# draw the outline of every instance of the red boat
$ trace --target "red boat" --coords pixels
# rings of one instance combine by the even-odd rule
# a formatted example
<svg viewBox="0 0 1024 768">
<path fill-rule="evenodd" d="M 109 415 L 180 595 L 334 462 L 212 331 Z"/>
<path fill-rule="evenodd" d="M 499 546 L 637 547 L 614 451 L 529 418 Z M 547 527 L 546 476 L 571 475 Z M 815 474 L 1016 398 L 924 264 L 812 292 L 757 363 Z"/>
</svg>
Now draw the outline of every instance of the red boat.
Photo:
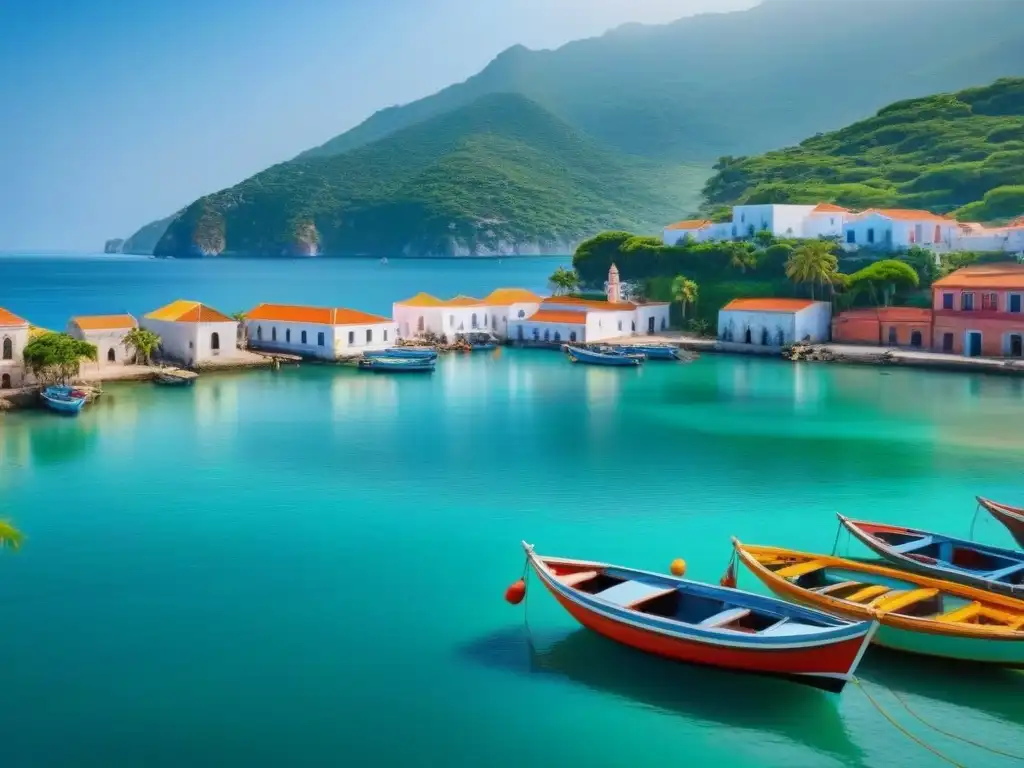
<svg viewBox="0 0 1024 768">
<path fill-rule="evenodd" d="M 529 564 L 552 595 L 580 624 L 608 638 L 642 651 L 678 661 L 789 679 L 832 692 L 840 692 L 852 676 L 878 625 L 873 621 L 851 621 L 774 598 L 669 576 L 594 562 L 537 556 L 532 546 L 523 542 Z M 523 595 L 508 598 L 514 603 Z"/>
<path fill-rule="evenodd" d="M 1018 544 L 1024 549 L 1024 509 L 998 503 L 979 496 L 977 502 L 1008 529 Z"/>
</svg>

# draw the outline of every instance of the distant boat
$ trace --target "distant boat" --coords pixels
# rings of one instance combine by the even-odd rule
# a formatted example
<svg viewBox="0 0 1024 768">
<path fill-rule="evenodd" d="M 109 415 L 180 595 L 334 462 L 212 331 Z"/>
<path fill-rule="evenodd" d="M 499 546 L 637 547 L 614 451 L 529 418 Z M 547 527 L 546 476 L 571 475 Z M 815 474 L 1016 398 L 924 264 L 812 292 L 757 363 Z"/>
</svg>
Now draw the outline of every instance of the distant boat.
<svg viewBox="0 0 1024 768">
<path fill-rule="evenodd" d="M 384 358 L 403 359 L 430 360 L 436 359 L 438 355 L 436 349 L 432 347 L 395 347 L 383 350 L 373 351 L 368 351 L 363 353 L 363 359 L 380 359 Z"/>
<path fill-rule="evenodd" d="M 436 366 L 436 359 L 413 358 L 376 357 L 374 358 L 365 358 L 359 362 L 359 367 L 364 370 L 369 370 L 376 373 L 432 373 Z"/>
<path fill-rule="evenodd" d="M 642 365 L 646 358 L 642 355 L 630 355 L 614 352 L 599 352 L 572 346 L 566 346 L 566 353 L 572 363 L 580 363 L 592 365 L 627 367 L 634 367 Z"/>
<path fill-rule="evenodd" d="M 52 410 L 59 413 L 71 415 L 77 415 L 82 409 L 86 402 L 86 394 L 80 390 L 65 386 L 48 386 L 41 393 L 41 397 L 45 405 Z"/>
<path fill-rule="evenodd" d="M 884 559 L 906 570 L 1024 599 L 1024 553 L 976 543 L 962 539 L 900 526 L 852 520 L 840 514 L 839 521 L 851 534 Z"/>
<path fill-rule="evenodd" d="M 683 359 L 677 347 L 669 345 L 616 345 L 617 349 L 626 354 L 642 354 L 651 360 L 678 360 Z"/>
<path fill-rule="evenodd" d="M 977 497 L 978 503 L 996 519 L 1006 527 L 1020 546 L 1024 549 L 1024 509 L 998 503 L 982 497 Z"/>
<path fill-rule="evenodd" d="M 155 380 L 157 384 L 169 386 L 188 386 L 192 385 L 197 377 L 195 373 L 188 371 L 184 371 L 172 369 L 164 369 L 157 373 Z"/>
</svg>

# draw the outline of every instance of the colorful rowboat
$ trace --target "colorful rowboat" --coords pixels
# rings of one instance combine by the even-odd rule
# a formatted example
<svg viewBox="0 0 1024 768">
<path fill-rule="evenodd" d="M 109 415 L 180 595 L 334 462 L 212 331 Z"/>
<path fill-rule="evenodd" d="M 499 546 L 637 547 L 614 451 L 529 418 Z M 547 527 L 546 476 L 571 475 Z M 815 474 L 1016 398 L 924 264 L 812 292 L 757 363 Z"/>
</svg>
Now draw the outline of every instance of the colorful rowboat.
<svg viewBox="0 0 1024 768">
<path fill-rule="evenodd" d="M 1020 546 L 1024 549 L 1024 509 L 998 503 L 981 497 L 976 498 L 982 508 L 986 509 L 992 516 L 1006 527 Z"/>
<path fill-rule="evenodd" d="M 432 373 L 436 366 L 436 360 L 423 358 L 400 358 L 378 357 L 359 360 L 359 367 L 364 370 L 368 370 L 378 373 Z"/>
<path fill-rule="evenodd" d="M 643 364 L 646 358 L 642 355 L 631 355 L 609 352 L 600 352 L 572 346 L 566 346 L 566 353 L 572 363 L 581 363 L 593 365 L 628 367 L 635 367 Z"/>
<path fill-rule="evenodd" d="M 48 408 L 59 413 L 69 415 L 77 415 L 82 409 L 86 402 L 86 394 L 82 391 L 65 386 L 48 386 L 39 395 Z"/>
<path fill-rule="evenodd" d="M 966 540 L 906 527 L 852 520 L 839 514 L 840 523 L 854 536 L 884 559 L 908 571 L 996 592 L 1024 600 L 1024 553 L 980 544 Z"/>
<path fill-rule="evenodd" d="M 529 565 L 557 601 L 585 628 L 635 649 L 678 661 L 791 679 L 803 684 L 838 693 L 850 679 L 878 625 L 871 620 L 848 621 L 769 597 L 659 574 L 595 562 L 538 556 L 531 545 L 522 542 Z"/>
<path fill-rule="evenodd" d="M 668 345 L 620 345 L 615 348 L 626 354 L 641 354 L 646 356 L 650 360 L 678 360 L 682 359 L 678 348 Z"/>
<path fill-rule="evenodd" d="M 437 359 L 437 350 L 431 347 L 396 347 L 378 351 L 368 351 L 363 353 L 363 357 L 367 359 L 388 358 L 415 359 Z"/>
<path fill-rule="evenodd" d="M 736 553 L 745 566 L 773 592 L 780 597 L 852 620 L 877 619 L 881 626 L 873 639 L 874 644 L 901 651 L 950 659 L 1018 668 L 1024 667 L 1024 601 L 967 586 L 909 573 L 883 566 L 831 556 L 805 553 L 781 548 L 745 545 L 733 538 Z"/>
</svg>

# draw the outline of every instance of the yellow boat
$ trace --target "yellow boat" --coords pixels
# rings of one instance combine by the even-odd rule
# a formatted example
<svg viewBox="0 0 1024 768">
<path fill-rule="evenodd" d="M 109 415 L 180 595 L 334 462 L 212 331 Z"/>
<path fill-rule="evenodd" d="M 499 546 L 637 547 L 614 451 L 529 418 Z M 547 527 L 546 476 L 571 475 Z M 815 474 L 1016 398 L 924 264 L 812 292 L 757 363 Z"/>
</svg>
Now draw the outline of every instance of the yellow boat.
<svg viewBox="0 0 1024 768">
<path fill-rule="evenodd" d="M 881 627 L 872 639 L 875 644 L 906 652 L 1024 669 L 1024 601 L 975 588 L 868 563 L 780 548 L 745 545 L 733 538 L 733 546 L 742 563 L 776 595 L 851 620 L 877 619 Z"/>
</svg>

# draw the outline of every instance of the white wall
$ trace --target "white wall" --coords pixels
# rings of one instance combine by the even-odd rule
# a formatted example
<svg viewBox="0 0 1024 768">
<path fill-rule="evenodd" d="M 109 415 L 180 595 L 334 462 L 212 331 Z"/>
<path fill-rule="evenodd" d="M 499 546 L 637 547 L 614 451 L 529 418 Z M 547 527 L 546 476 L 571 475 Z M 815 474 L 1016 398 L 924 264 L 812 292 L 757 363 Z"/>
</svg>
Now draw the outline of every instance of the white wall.
<svg viewBox="0 0 1024 768">
<path fill-rule="evenodd" d="M 516 303 L 506 306 L 485 306 L 484 310 L 489 318 L 489 331 L 500 340 L 506 340 L 511 338 L 511 325 L 513 321 L 527 318 L 539 309 L 540 304 L 536 302 L 529 303 Z"/>
<path fill-rule="evenodd" d="M 518 329 L 523 328 L 522 341 L 545 341 L 545 332 L 548 336 L 547 341 L 554 343 L 558 334 L 560 343 L 573 343 L 572 334 L 576 334 L 575 344 L 595 341 L 588 336 L 585 324 L 573 324 L 538 322 L 532 322 L 528 320 L 514 320 L 509 323 L 511 334 L 510 338 L 514 341 L 519 340 Z M 537 335 L 535 340 L 534 336 L 535 330 Z"/>
<path fill-rule="evenodd" d="M 93 330 L 83 331 L 73 322 L 68 325 L 66 330 L 69 335 L 95 345 L 97 349 L 97 367 L 113 365 L 123 365 L 131 362 L 131 353 L 127 348 L 123 340 L 129 329 Z M 108 356 L 110 349 L 114 351 L 115 361 L 109 362 Z"/>
<path fill-rule="evenodd" d="M 376 351 L 393 347 L 398 337 L 398 324 L 393 322 L 371 324 L 335 326 L 334 331 L 334 341 L 333 348 L 335 357 L 350 357 L 360 354 L 365 351 Z"/>
<path fill-rule="evenodd" d="M 861 248 L 871 248 L 886 249 L 893 248 L 896 238 L 891 220 L 876 213 L 872 213 L 865 216 L 850 220 L 845 223 L 842 244 L 845 249 L 850 250 Z M 851 231 L 854 235 L 851 243 L 850 236 Z"/>
<path fill-rule="evenodd" d="M 753 233 L 766 230 L 779 237 L 802 237 L 804 230 L 804 222 L 816 206 L 812 205 L 784 205 L 764 204 L 762 205 L 746 205 L 734 206 L 732 223 L 736 226 L 736 237 L 746 238 L 751 236 L 750 226 L 753 226 Z"/>
<path fill-rule="evenodd" d="M 188 365 L 237 356 L 237 322 L 193 323 L 156 320 L 144 317 L 140 322 L 140 326 L 161 336 L 161 356 Z M 220 350 L 212 350 L 212 337 L 213 333 L 218 333 Z"/>
<path fill-rule="evenodd" d="M 808 307 L 797 312 L 795 318 L 795 333 L 792 341 L 802 341 L 808 337 L 811 342 L 824 342 L 830 340 L 831 328 L 831 304 L 827 302 L 816 302 Z"/>
<path fill-rule="evenodd" d="M 732 310 L 720 310 L 718 320 L 718 339 L 745 344 L 745 332 L 749 328 L 751 332 L 751 345 L 762 345 L 764 329 L 768 331 L 768 342 L 766 346 L 780 346 L 778 335 L 781 329 L 783 336 L 783 344 L 792 343 L 795 336 L 795 313 L 783 312 L 767 312 Z M 731 329 L 731 340 L 728 333 Z"/>
<path fill-rule="evenodd" d="M 847 215 L 841 212 L 820 212 L 809 215 L 804 221 L 803 237 L 808 239 L 827 238 L 835 237 L 842 238 Z"/>
<path fill-rule="evenodd" d="M 650 305 L 639 305 L 636 311 L 636 334 L 649 334 L 649 319 L 654 318 L 654 334 L 660 334 L 668 329 L 669 319 L 669 304 L 654 304 Z"/>
<path fill-rule="evenodd" d="M 279 352 L 323 359 L 334 359 L 334 326 L 320 324 L 271 320 L 246 320 L 249 345 L 254 349 Z M 303 331 L 306 335 L 306 342 L 302 342 Z M 319 334 L 323 334 L 323 345 L 319 339 Z"/>
<path fill-rule="evenodd" d="M 26 373 L 24 365 L 24 349 L 30 339 L 27 326 L 14 326 L 12 327 L 0 327 L 0 386 L 2 386 L 3 376 L 6 375 L 10 377 L 10 387 L 15 388 L 26 385 Z M 11 341 L 11 359 L 3 359 L 4 342 L 7 338 Z"/>
<path fill-rule="evenodd" d="M 590 310 L 586 312 L 586 341 L 594 342 L 626 336 L 641 332 L 639 324 L 635 325 L 637 330 L 633 331 L 633 325 L 637 320 L 636 312 L 630 310 L 614 311 Z"/>
</svg>

